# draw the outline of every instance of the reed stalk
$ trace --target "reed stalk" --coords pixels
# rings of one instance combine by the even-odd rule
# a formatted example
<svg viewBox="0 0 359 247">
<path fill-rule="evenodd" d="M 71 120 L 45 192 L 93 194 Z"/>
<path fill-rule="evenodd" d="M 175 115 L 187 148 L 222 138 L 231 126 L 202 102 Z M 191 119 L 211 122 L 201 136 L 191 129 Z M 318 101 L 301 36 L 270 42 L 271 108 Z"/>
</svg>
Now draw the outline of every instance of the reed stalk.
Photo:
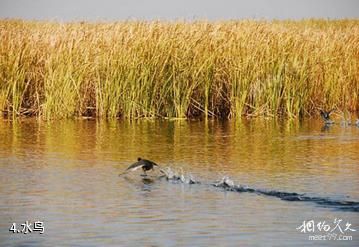
<svg viewBox="0 0 359 247">
<path fill-rule="evenodd" d="M 0 20 L 0 110 L 7 116 L 36 116 L 47 119 L 86 116 L 114 119 L 119 117 L 132 119 L 144 117 L 167 118 L 240 118 L 244 116 L 283 116 L 291 118 L 310 116 L 317 114 L 317 108 L 335 108 L 353 113 L 359 111 L 359 20 L 251 21 L 221 21 L 217 22 L 199 21 L 188 22 L 180 21 L 169 22 L 161 21 L 129 21 L 109 23 L 87 23 L 81 22 L 65 23 L 10 20 Z"/>
</svg>

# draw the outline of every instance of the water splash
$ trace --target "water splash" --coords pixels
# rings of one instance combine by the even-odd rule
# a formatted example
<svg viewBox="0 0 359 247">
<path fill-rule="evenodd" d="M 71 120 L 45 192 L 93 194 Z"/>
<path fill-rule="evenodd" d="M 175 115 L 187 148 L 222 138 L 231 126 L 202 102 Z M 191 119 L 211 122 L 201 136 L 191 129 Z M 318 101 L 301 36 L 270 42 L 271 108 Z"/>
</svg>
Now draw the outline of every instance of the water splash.
<svg viewBox="0 0 359 247">
<path fill-rule="evenodd" d="M 186 184 L 199 184 L 200 182 L 194 179 L 192 175 L 190 174 L 185 174 L 183 171 L 183 169 L 180 169 L 180 171 L 167 167 L 164 171 L 167 180 L 169 181 L 173 181 L 180 182 Z"/>
<path fill-rule="evenodd" d="M 216 187 L 229 188 L 235 188 L 235 185 L 233 181 L 231 180 L 226 176 L 224 177 L 218 182 L 213 183 L 212 185 Z"/>
<path fill-rule="evenodd" d="M 242 193 L 244 192 L 251 193 L 255 193 L 259 195 L 269 196 L 278 198 L 282 200 L 289 201 L 296 201 L 311 202 L 321 206 L 322 207 L 331 208 L 344 211 L 359 212 L 359 202 L 351 201 L 345 201 L 330 199 L 332 198 L 322 197 L 308 196 L 304 194 L 300 194 L 295 192 L 285 192 L 281 191 L 260 189 L 252 188 L 248 186 L 239 184 L 237 185 L 227 176 L 222 177 L 221 179 L 216 182 L 212 183 L 201 182 L 197 180 L 195 180 L 191 174 L 184 174 L 183 169 L 175 170 L 170 168 L 166 168 L 165 172 L 167 180 L 187 184 L 201 184 L 221 188 L 227 191 L 230 191 Z"/>
</svg>

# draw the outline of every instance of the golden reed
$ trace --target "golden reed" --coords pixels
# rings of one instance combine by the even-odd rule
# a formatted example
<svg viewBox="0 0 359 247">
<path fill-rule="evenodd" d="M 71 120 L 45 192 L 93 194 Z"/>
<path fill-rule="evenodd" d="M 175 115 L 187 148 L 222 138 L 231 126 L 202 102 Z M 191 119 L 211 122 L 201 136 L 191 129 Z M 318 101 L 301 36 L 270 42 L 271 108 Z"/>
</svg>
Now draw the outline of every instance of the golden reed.
<svg viewBox="0 0 359 247">
<path fill-rule="evenodd" d="M 46 119 L 85 116 L 104 118 L 137 118 L 141 117 L 186 118 L 208 117 L 223 118 L 238 118 L 242 116 L 283 116 L 291 118 L 317 114 L 316 108 L 335 108 L 351 112 L 359 111 L 359 20 L 252 21 L 248 20 L 211 22 L 203 21 L 184 22 L 180 21 L 167 22 L 163 21 L 128 21 L 109 23 L 87 23 L 81 22 L 65 23 L 12 20 L 0 20 L 0 111 L 9 116 L 38 116 Z"/>
</svg>

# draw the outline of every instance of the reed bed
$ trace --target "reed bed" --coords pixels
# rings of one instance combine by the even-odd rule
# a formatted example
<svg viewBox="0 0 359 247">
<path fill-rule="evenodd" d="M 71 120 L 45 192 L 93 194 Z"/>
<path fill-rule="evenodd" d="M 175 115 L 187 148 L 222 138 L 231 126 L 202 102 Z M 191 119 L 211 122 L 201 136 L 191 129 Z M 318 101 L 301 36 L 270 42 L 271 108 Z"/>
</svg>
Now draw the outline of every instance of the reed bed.
<svg viewBox="0 0 359 247">
<path fill-rule="evenodd" d="M 6 116 L 36 116 L 47 119 L 83 116 L 103 118 L 135 118 L 148 117 L 171 118 L 239 118 L 243 116 L 283 116 L 291 118 L 317 115 L 317 108 L 335 108 L 351 112 L 359 112 L 359 20 L 249 21 L 222 21 L 218 22 L 196 21 L 191 22 L 179 21 L 168 22 L 162 21 L 128 21 L 112 23 L 86 23 L 82 22 L 66 23 L 7 20 L 0 20 L 0 109 Z"/>
</svg>

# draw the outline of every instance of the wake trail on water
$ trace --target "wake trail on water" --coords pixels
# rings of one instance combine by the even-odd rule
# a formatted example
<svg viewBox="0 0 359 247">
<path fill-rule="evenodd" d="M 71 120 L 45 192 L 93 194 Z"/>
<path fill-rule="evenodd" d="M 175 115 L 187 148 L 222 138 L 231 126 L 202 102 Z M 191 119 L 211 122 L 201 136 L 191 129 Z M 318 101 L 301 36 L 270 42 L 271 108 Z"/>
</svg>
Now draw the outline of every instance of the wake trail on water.
<svg viewBox="0 0 359 247">
<path fill-rule="evenodd" d="M 275 197 L 285 201 L 296 201 L 309 202 L 314 203 L 322 207 L 351 212 L 359 212 L 359 202 L 353 201 L 337 200 L 326 197 L 309 196 L 304 193 L 300 194 L 295 192 L 285 192 L 273 190 L 269 190 L 254 188 L 245 185 L 235 184 L 229 177 L 225 176 L 219 180 L 215 182 L 202 182 L 193 178 L 192 174 L 185 174 L 182 170 L 178 171 L 170 168 L 164 168 L 164 177 L 169 181 L 178 183 L 189 184 L 200 184 L 225 189 L 223 190 L 241 193 L 247 192 L 248 193 L 254 193 L 260 195 Z"/>
</svg>

